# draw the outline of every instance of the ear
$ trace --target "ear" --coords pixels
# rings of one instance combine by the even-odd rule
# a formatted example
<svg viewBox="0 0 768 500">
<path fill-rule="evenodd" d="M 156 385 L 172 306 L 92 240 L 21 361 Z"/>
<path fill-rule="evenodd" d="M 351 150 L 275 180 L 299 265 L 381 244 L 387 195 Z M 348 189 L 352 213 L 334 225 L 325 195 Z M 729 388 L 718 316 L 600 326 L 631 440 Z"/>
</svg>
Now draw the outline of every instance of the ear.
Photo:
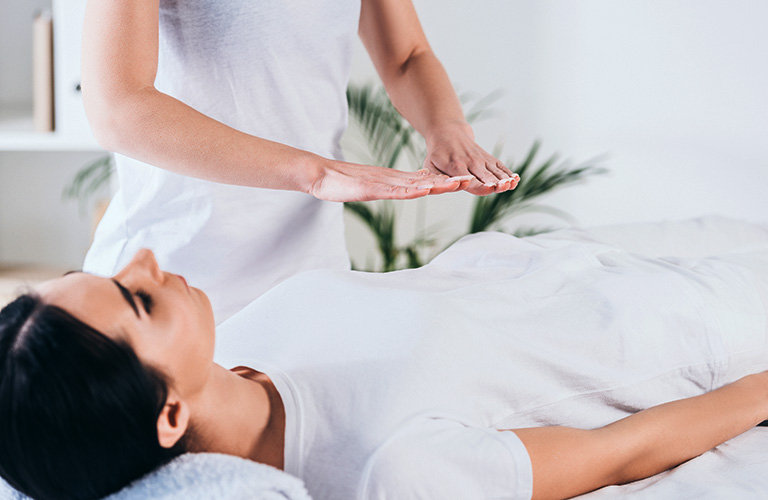
<svg viewBox="0 0 768 500">
<path fill-rule="evenodd" d="M 164 448 L 170 448 L 174 446 L 185 433 L 188 428 L 190 415 L 189 406 L 174 393 L 169 393 L 166 403 L 159 416 L 157 422 L 158 442 Z"/>
</svg>

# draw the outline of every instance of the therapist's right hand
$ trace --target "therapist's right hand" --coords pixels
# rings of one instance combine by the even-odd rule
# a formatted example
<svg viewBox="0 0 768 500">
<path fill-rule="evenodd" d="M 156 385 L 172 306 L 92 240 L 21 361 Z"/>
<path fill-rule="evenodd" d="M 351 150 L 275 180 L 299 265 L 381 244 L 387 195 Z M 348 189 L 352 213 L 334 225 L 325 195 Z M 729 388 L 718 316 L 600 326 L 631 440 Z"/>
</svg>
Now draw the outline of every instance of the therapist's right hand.
<svg viewBox="0 0 768 500">
<path fill-rule="evenodd" d="M 319 199 L 338 202 L 357 201 L 368 201 L 382 199 L 410 199 L 460 190 L 466 188 L 473 177 L 469 176 L 451 177 L 430 172 L 425 169 L 415 172 L 408 172 L 376 166 L 329 160 L 323 163 L 314 181 L 309 189 L 309 193 Z"/>
</svg>

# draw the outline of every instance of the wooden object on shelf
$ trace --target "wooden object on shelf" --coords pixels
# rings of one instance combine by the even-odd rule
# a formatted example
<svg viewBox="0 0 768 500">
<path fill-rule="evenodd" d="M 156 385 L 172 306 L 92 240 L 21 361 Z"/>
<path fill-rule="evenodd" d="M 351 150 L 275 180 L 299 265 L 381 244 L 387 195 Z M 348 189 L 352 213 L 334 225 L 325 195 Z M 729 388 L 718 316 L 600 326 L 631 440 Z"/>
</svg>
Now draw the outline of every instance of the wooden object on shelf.
<svg viewBox="0 0 768 500">
<path fill-rule="evenodd" d="M 35 18 L 33 22 L 33 114 L 35 130 L 39 132 L 50 132 L 54 130 L 54 93 L 53 70 L 53 33 L 52 18 L 49 11 L 42 11 Z"/>
<path fill-rule="evenodd" d="M 53 100 L 55 127 L 53 132 L 36 132 L 34 113 L 31 99 L 18 102 L 3 102 L 0 108 L 0 153 L 7 151 L 33 152 L 38 151 L 103 151 L 93 136 L 87 121 L 83 107 L 80 89 L 80 58 L 81 36 L 86 0 L 51 0 L 52 23 L 56 26 L 53 30 Z M 1 60 L 0 71 L 14 71 L 13 61 Z M 0 31 L 5 23 L 14 21 L 0 17 Z M 33 82 L 29 80 L 29 88 L 33 89 Z"/>
</svg>

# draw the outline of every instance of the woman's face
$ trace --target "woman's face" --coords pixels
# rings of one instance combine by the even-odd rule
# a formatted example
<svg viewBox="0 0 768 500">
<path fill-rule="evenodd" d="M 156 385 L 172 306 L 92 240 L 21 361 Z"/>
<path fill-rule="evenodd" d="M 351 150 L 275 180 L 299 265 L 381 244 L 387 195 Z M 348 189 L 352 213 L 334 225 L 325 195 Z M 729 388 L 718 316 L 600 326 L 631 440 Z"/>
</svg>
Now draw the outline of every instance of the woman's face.
<svg viewBox="0 0 768 500">
<path fill-rule="evenodd" d="M 112 278 L 104 278 L 84 273 L 73 273 L 41 285 L 38 291 L 45 302 L 62 308 L 80 320 L 113 339 L 127 341 L 144 363 L 158 368 L 171 378 L 173 389 L 183 398 L 193 397 L 202 390 L 211 372 L 215 334 L 215 325 L 209 300 L 201 290 L 190 287 L 181 276 L 161 271 L 151 251 L 141 249 L 122 270 Z"/>
</svg>

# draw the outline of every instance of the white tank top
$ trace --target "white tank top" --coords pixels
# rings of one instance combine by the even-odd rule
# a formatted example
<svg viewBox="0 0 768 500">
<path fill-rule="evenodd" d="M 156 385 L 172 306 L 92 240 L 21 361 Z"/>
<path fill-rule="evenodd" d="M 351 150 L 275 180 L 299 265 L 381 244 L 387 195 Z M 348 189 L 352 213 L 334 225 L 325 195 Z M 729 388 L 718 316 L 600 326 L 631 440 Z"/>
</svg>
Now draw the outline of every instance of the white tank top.
<svg viewBox="0 0 768 500">
<path fill-rule="evenodd" d="M 358 29 L 361 0 L 160 0 L 159 65 L 155 88 L 180 100 L 199 111 L 240 131 L 341 160 L 339 140 L 347 124 L 346 86 L 348 82 L 352 48 Z M 117 167 L 120 187 L 98 229 L 84 264 L 84 270 L 104 275 L 117 272 L 139 248 L 152 248 L 162 268 L 185 276 L 192 285 L 204 289 L 211 299 L 218 324 L 275 284 L 300 271 L 319 268 L 349 268 L 349 261 L 345 246 L 341 204 L 321 201 L 301 193 L 224 185 L 179 175 L 117 154 Z"/>
</svg>

